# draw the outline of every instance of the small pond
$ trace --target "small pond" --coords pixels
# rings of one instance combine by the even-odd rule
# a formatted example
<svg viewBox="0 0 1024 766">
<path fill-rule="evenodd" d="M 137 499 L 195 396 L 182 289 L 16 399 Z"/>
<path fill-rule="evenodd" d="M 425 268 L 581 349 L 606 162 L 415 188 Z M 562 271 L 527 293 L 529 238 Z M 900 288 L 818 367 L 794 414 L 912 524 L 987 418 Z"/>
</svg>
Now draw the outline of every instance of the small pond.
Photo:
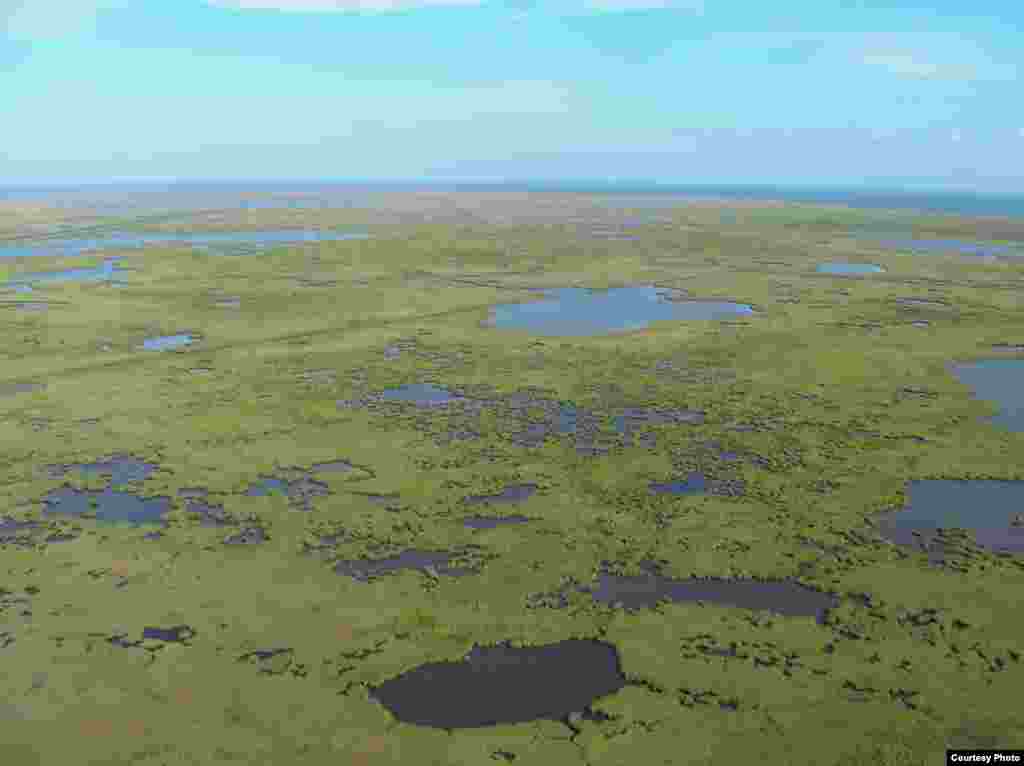
<svg viewBox="0 0 1024 766">
<path fill-rule="evenodd" d="M 169 336 L 159 336 L 145 339 L 142 348 L 146 350 L 156 351 L 171 350 L 192 344 L 195 338 L 190 334 L 178 334 Z"/>
<path fill-rule="evenodd" d="M 878 520 L 880 531 L 884 537 L 900 545 L 926 545 L 933 541 L 939 529 L 964 529 L 973 531 L 975 540 L 979 546 L 997 551 L 1024 552 L 1024 482 L 985 480 L 923 480 L 910 482 L 907 489 L 907 503 L 904 509 L 884 514 Z"/>
<path fill-rule="evenodd" d="M 951 369 L 955 377 L 962 383 L 970 387 L 978 398 L 993 401 L 1001 407 L 999 413 L 991 419 L 992 423 L 1012 431 L 1024 432 L 1024 359 L 990 359 L 967 364 L 954 365 Z"/>
<path fill-rule="evenodd" d="M 249 485 L 245 492 L 246 496 L 267 496 L 278 494 L 286 496 L 294 507 L 308 511 L 313 509 L 313 500 L 318 497 L 323 497 L 331 493 L 328 485 L 311 477 L 309 472 L 303 472 L 303 474 L 294 478 L 262 477 Z M 340 461 L 336 463 L 321 464 L 320 472 L 343 472 Z M 346 463 L 347 470 L 351 470 L 352 466 Z"/>
<path fill-rule="evenodd" d="M 469 505 L 490 505 L 522 502 L 534 495 L 538 488 L 537 484 L 527 483 L 509 485 L 504 487 L 500 493 L 485 495 L 469 495 L 463 501 Z"/>
<path fill-rule="evenodd" d="M 110 489 L 98 490 L 81 490 L 65 487 L 49 493 L 43 498 L 46 514 L 57 514 L 80 515 L 94 513 L 97 520 L 111 522 L 127 522 L 139 524 L 150 523 L 161 523 L 163 515 L 171 509 L 171 499 L 166 497 L 143 498 L 131 493 Z"/>
<path fill-rule="evenodd" d="M 506 525 L 513 525 L 531 522 L 531 518 L 518 514 L 512 514 L 507 516 L 495 517 L 475 515 L 463 519 L 463 525 L 467 528 L 479 530 L 494 529 Z"/>
<path fill-rule="evenodd" d="M 617 604 L 628 609 L 652 608 L 660 601 L 693 603 L 699 602 L 772 612 L 785 616 L 812 616 L 820 623 L 824 621 L 827 611 L 838 603 L 834 596 L 793 582 L 744 579 L 729 580 L 693 578 L 682 580 L 670 579 L 659 574 L 657 568 L 645 562 L 642 575 L 628 576 L 600 573 L 596 586 L 579 588 L 585 592 L 590 592 L 594 600 L 604 603 Z"/>
<path fill-rule="evenodd" d="M 11 396 L 26 393 L 33 393 L 46 390 L 46 383 L 23 383 L 6 383 L 0 384 L 0 397 Z"/>
<path fill-rule="evenodd" d="M 653 494 L 663 494 L 682 495 L 699 494 L 706 491 L 706 483 L 704 475 L 698 472 L 692 472 L 684 479 L 673 480 L 666 482 L 653 482 L 649 484 L 648 490 Z"/>
<path fill-rule="evenodd" d="M 413 403 L 418 406 L 427 406 L 444 404 L 460 400 L 458 396 L 441 387 L 430 384 L 410 384 L 386 390 L 382 393 L 383 400 Z"/>
<path fill-rule="evenodd" d="M 749 305 L 723 301 L 679 300 L 673 291 L 649 286 L 597 290 L 582 288 L 561 288 L 541 291 L 546 299 L 534 302 L 496 305 L 484 326 L 506 329 L 526 330 L 540 335 L 561 336 L 585 336 L 644 329 L 655 321 L 717 320 L 752 314 L 754 309 Z"/>
<path fill-rule="evenodd" d="M 476 647 L 461 661 L 427 663 L 372 688 L 370 694 L 402 722 L 443 729 L 470 728 L 520 723 L 542 719 L 564 720 L 574 713 L 584 713 L 596 700 L 620 690 L 626 683 L 615 648 L 606 643 L 583 639 L 571 639 L 548 645 L 521 647 L 504 646 Z"/>
<path fill-rule="evenodd" d="M 846 263 L 825 263 L 817 265 L 816 270 L 821 273 L 840 275 L 855 275 L 881 273 L 885 271 L 881 266 L 874 264 Z"/>
<path fill-rule="evenodd" d="M 400 571 L 418 571 L 453 577 L 475 574 L 474 570 L 468 568 L 452 566 L 449 562 L 457 556 L 452 553 L 432 551 L 405 550 L 393 556 L 376 559 L 362 559 L 344 560 L 336 562 L 334 568 L 335 572 L 359 581 L 366 582 L 378 577 Z"/>
<path fill-rule="evenodd" d="M 199 521 L 202 527 L 220 527 L 233 525 L 237 520 L 224 509 L 222 505 L 209 503 L 198 500 L 191 500 L 186 503 L 185 509 L 188 514 Z"/>
</svg>

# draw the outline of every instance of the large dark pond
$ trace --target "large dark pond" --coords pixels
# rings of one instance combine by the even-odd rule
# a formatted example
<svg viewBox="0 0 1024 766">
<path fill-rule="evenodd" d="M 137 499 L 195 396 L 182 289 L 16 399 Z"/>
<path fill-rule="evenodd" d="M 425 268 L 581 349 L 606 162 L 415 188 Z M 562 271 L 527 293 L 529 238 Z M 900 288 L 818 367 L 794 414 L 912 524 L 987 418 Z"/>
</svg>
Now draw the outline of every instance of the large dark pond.
<svg viewBox="0 0 1024 766">
<path fill-rule="evenodd" d="M 618 691 L 626 684 L 614 646 L 591 640 L 567 640 L 553 644 L 529 647 L 494 646 L 476 647 L 461 661 L 424 664 L 371 690 L 371 696 L 380 702 L 401 722 L 446 729 L 479 727 L 526 722 L 541 719 L 561 720 L 574 713 L 582 713 L 597 699 Z"/>
</svg>

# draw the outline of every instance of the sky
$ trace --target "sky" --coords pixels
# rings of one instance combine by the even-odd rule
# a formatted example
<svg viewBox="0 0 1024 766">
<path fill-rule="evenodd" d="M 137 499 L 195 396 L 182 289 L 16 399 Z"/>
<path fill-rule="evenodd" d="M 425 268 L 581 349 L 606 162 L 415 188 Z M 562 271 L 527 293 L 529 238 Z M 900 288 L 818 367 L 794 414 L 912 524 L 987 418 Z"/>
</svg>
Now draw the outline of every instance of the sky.
<svg viewBox="0 0 1024 766">
<path fill-rule="evenodd" d="M 134 179 L 465 179 L 469 180 L 648 179 L 664 183 L 924 187 L 1024 193 L 1024 3 L 1014 0 L 789 0 L 783 3 L 741 0 L 0 0 L 0 185 L 101 182 Z"/>
</svg>

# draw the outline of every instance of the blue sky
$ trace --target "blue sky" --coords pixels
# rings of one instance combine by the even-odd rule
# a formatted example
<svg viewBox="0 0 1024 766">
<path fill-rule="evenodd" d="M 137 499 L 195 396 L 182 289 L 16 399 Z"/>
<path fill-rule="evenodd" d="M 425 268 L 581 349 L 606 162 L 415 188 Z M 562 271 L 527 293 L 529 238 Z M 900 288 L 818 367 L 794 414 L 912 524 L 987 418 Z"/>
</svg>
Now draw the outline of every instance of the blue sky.
<svg viewBox="0 0 1024 766">
<path fill-rule="evenodd" d="M 681 183 L 851 184 L 933 186 L 1024 193 L 1024 5 L 1017 0 L 888 0 L 790 0 L 784 4 L 733 0 L 420 0 L 0 0 L 0 184 L 72 182 L 138 178 L 477 178 L 482 179 L 639 178 Z"/>
</svg>

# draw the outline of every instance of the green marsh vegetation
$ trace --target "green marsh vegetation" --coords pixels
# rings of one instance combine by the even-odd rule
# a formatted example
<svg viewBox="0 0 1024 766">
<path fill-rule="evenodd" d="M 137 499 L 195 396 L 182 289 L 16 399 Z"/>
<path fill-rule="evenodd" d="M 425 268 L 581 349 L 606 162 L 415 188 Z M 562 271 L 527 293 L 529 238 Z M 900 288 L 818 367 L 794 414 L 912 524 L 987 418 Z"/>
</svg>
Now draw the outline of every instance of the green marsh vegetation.
<svg viewBox="0 0 1024 766">
<path fill-rule="evenodd" d="M 976 398 L 948 372 L 950 364 L 989 357 L 997 344 L 1024 344 L 1024 259 L 990 262 L 954 254 L 910 255 L 850 235 L 865 228 L 1007 242 L 1024 233 L 1020 222 L 797 206 L 711 205 L 616 211 L 579 195 L 393 195 L 371 208 L 210 211 L 140 219 L 34 208 L 0 211 L 1 236 L 14 241 L 48 224 L 116 231 L 355 228 L 371 239 L 286 245 L 239 257 L 172 245 L 67 258 L 24 258 L 0 263 L 6 274 L 98 265 L 106 255 L 125 255 L 126 286 L 66 281 L 0 296 L 0 681 L 0 762 L 15 763 L 481 764 L 696 764 L 755 757 L 771 764 L 932 764 L 947 744 L 1021 747 L 1024 559 L 994 553 L 951 531 L 942 557 L 887 542 L 872 518 L 905 503 L 908 481 L 938 478 L 1024 480 L 1024 436 L 986 423 L 998 406 Z M 424 663 L 464 658 L 474 645 L 545 645 L 580 637 L 613 645 L 625 682 L 583 716 L 447 731 L 400 722 L 372 697 L 372 689 Z M 672 287 L 692 298 L 746 302 L 756 313 L 720 321 L 664 322 L 634 332 L 592 337 L 544 337 L 482 326 L 494 304 L 535 300 L 537 287 Z M 681 602 L 634 610 L 596 601 L 585 589 L 605 571 L 633 577 L 655 560 L 666 577 L 789 580 L 835 595 L 824 621 L 708 602 Z M 104 476 L 46 469 L 127 454 L 157 467 L 117 489 L 172 500 L 161 526 L 135 526 L 46 511 L 42 498 L 63 486 L 102 491 Z M 337 563 L 391 559 L 406 550 L 451 554 L 444 564 L 356 579 Z M 416 382 L 448 388 L 471 404 L 426 407 L 385 400 L 383 391 Z M 701 419 L 648 423 L 627 447 L 614 418 L 644 409 L 703 412 Z M 814 272 L 821 261 L 876 263 L 886 272 L 848 278 Z M 707 477 L 707 492 L 676 496 L 647 489 L 695 472 Z M 492 507 L 465 501 L 525 483 L 537 487 L 518 502 Z M 198 340 L 176 351 L 140 350 L 145 338 L 184 333 Z M 515 514 L 529 521 L 472 529 L 465 518 Z M 252 484 L 272 475 L 299 492 L 246 493 Z M 218 523 L 182 490 L 201 487 Z M 616 226 L 637 240 L 590 237 Z M 558 429 L 570 403 L 577 411 L 574 429 Z"/>
</svg>

